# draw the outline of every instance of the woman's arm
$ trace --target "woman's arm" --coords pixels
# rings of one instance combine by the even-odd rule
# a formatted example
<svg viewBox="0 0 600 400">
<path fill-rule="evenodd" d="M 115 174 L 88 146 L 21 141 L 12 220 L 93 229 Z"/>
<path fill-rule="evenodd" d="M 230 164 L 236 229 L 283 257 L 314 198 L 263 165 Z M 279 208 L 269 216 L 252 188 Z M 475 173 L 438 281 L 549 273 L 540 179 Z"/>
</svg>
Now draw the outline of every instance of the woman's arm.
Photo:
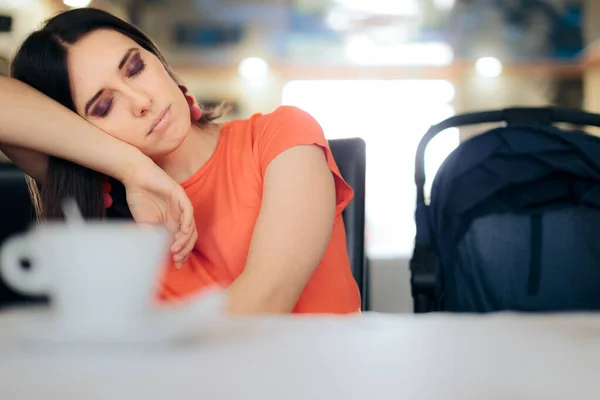
<svg viewBox="0 0 600 400">
<path fill-rule="evenodd" d="M 124 182 L 135 167 L 152 162 L 137 149 L 108 135 L 71 111 L 32 88 L 14 79 L 0 76 L 0 142 L 5 153 L 18 166 L 35 178 L 40 179 L 43 175 L 46 168 L 47 160 L 43 153 L 68 160 L 113 177 Z"/>
<path fill-rule="evenodd" d="M 108 135 L 63 106 L 25 84 L 16 80 L 0 76 L 0 139 L 1 147 L 16 165 L 35 178 L 43 180 L 47 166 L 46 154 L 65 159 L 113 177 L 126 186 L 128 205 L 136 221 L 155 224 L 165 224 L 175 235 L 175 241 L 171 249 L 176 263 L 185 262 L 197 237 L 192 205 L 183 188 L 136 148 Z"/>
<path fill-rule="evenodd" d="M 333 227 L 336 205 L 336 196 L 334 178 L 321 148 L 313 145 L 294 146 L 281 153 L 271 162 L 265 172 L 263 198 L 260 213 L 254 230 L 245 270 L 229 287 L 229 312 L 236 314 L 265 313 L 287 313 L 292 311 L 305 286 L 325 253 Z"/>
</svg>

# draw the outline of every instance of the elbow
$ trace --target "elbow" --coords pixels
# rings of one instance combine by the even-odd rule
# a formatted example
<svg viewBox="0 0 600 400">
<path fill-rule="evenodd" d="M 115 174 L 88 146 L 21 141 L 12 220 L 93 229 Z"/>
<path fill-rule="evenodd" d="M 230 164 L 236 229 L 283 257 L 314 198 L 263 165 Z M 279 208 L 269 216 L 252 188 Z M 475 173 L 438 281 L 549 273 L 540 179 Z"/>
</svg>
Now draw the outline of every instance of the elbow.
<svg viewBox="0 0 600 400">
<path fill-rule="evenodd" d="M 230 286 L 227 290 L 228 294 L 228 301 L 227 310 L 229 314 L 236 315 L 279 314 L 287 314 L 292 313 L 303 289 L 297 290 L 292 290 L 286 285 L 271 285 L 266 282 L 255 281 L 249 276 L 242 273 Z"/>
</svg>

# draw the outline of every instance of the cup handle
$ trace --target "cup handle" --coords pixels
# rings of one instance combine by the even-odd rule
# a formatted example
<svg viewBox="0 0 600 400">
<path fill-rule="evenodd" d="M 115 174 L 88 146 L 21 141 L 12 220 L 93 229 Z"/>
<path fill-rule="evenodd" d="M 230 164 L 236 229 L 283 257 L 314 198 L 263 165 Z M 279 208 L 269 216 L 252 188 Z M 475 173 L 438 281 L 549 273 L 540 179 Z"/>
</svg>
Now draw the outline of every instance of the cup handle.
<svg viewBox="0 0 600 400">
<path fill-rule="evenodd" d="M 25 294 L 32 295 L 44 295 L 48 293 L 50 285 L 50 271 L 44 268 L 40 265 L 33 265 L 28 269 L 23 268 L 21 263 L 23 259 L 30 259 L 33 255 L 30 246 L 30 238 L 24 234 L 20 234 L 12 237 L 6 240 L 2 247 L 0 254 L 0 270 L 3 278 L 10 287 Z"/>
</svg>

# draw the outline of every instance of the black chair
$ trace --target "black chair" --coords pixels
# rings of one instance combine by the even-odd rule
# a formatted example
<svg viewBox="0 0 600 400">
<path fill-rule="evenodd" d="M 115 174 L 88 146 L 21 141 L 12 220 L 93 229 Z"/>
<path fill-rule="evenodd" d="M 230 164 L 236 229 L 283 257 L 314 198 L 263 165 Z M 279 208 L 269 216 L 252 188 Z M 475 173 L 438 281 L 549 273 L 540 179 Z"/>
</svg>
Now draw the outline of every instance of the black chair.
<svg viewBox="0 0 600 400">
<path fill-rule="evenodd" d="M 343 212 L 343 216 L 346 232 L 348 250 L 352 272 L 361 292 L 363 310 L 369 310 L 368 275 L 368 264 L 365 253 L 365 183 L 366 161 L 366 146 L 364 141 L 358 137 L 348 139 L 329 140 L 329 145 L 337 165 L 344 179 L 354 190 L 354 198 Z"/>
<path fill-rule="evenodd" d="M 25 174 L 10 163 L 0 163 L 0 246 L 10 236 L 26 231 L 35 219 L 35 211 L 30 198 L 27 184 Z M 7 286 L 0 276 L 0 308 L 18 304 L 44 302 L 47 298 L 39 297 L 31 297 L 23 295 L 14 291 Z"/>
</svg>

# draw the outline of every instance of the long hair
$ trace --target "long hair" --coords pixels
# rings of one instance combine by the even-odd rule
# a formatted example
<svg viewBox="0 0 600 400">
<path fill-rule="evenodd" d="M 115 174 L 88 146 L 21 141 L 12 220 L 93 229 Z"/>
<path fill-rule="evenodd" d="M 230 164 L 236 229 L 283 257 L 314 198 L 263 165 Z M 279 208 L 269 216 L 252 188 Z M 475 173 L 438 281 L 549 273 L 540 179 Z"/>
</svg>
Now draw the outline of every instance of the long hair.
<svg viewBox="0 0 600 400">
<path fill-rule="evenodd" d="M 109 29 L 123 34 L 157 57 L 175 82 L 179 82 L 169 67 L 163 56 L 151 39 L 134 26 L 106 12 L 91 8 L 82 8 L 63 12 L 48 20 L 40 30 L 34 32 L 25 40 L 16 53 L 11 66 L 11 76 L 16 79 L 25 83 L 76 113 L 72 95 L 67 65 L 67 54 L 69 46 L 73 45 L 88 34 L 99 29 Z M 125 191 L 120 183 L 112 181 L 113 207 L 107 212 L 104 207 L 103 181 L 107 178 L 97 172 L 68 161 L 50 156 L 47 173 L 41 191 L 32 178 L 28 179 L 31 196 L 40 219 L 64 219 L 61 207 L 64 197 L 75 198 L 85 219 L 101 219 L 107 216 L 131 218 L 125 199 Z M 213 109 L 204 109 L 199 124 L 206 124 L 220 117 L 225 109 L 221 106 Z M 40 134 L 44 134 L 43 129 L 43 121 L 40 121 Z"/>
</svg>

